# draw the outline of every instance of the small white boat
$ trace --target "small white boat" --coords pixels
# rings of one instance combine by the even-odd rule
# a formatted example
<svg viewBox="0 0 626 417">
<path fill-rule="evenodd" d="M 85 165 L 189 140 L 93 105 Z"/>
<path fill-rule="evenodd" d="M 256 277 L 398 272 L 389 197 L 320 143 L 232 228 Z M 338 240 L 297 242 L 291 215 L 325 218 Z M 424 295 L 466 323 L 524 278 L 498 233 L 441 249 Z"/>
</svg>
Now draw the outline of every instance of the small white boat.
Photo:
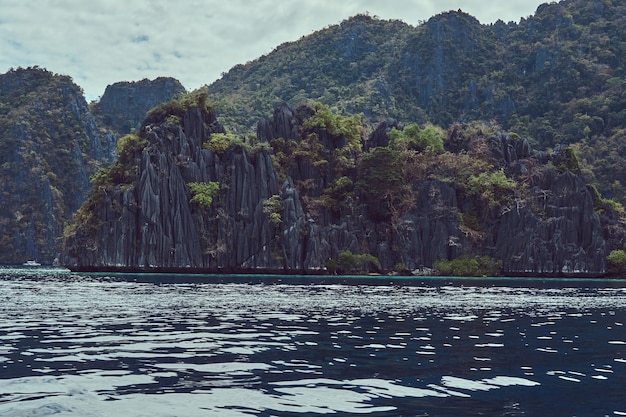
<svg viewBox="0 0 626 417">
<path fill-rule="evenodd" d="M 22 266 L 33 267 L 37 267 L 42 265 L 36 261 L 32 260 L 28 260 L 22 264 L 24 265 Z"/>
</svg>

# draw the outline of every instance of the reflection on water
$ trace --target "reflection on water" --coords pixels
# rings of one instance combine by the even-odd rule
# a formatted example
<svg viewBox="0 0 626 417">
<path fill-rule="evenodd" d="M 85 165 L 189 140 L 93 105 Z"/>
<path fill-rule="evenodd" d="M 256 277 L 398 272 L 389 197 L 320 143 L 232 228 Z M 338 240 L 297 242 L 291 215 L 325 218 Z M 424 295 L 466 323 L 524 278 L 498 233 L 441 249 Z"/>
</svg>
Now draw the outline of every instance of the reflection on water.
<svg viewBox="0 0 626 417">
<path fill-rule="evenodd" d="M 310 415 L 314 414 L 387 416 L 416 415 L 461 416 L 487 415 L 518 416 L 626 415 L 623 391 L 626 381 L 626 290 L 622 282 L 592 281 L 533 281 L 533 288 L 525 286 L 529 281 L 502 280 L 489 282 L 423 279 L 392 283 L 356 281 L 354 286 L 317 278 L 289 281 L 289 277 L 256 279 L 155 276 L 88 276 L 59 271 L 0 270 L 0 416 L 112 416 L 193 416 Z"/>
</svg>

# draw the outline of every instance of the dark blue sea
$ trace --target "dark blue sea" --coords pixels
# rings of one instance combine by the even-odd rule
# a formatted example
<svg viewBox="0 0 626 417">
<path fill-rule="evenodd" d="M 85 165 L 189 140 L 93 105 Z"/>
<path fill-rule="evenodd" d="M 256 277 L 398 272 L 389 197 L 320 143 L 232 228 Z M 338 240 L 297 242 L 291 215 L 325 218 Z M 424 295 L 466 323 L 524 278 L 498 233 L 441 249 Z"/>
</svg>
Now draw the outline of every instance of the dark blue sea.
<svg viewBox="0 0 626 417">
<path fill-rule="evenodd" d="M 356 277 L 220 276 L 105 274 L 75 274 L 65 270 L 5 268 L 0 269 L 0 416 L 162 416 L 382 416 L 626 416 L 626 281 L 558 279 L 485 279 Z"/>
</svg>

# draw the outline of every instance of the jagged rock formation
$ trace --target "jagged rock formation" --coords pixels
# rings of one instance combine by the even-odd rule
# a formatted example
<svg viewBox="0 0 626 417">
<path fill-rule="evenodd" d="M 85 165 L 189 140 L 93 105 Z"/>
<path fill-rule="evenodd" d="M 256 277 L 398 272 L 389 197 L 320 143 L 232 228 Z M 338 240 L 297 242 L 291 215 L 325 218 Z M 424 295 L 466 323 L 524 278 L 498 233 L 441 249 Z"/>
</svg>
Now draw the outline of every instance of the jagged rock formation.
<svg viewBox="0 0 626 417">
<path fill-rule="evenodd" d="M 592 195 L 580 177 L 569 171 L 560 174 L 550 170 L 544 170 L 534 181 L 529 191 L 533 201 L 524 202 L 523 206 L 514 208 L 502 215 L 495 240 L 496 256 L 504 261 L 504 267 L 507 272 L 534 273 L 552 273 L 603 272 L 605 268 L 605 258 L 608 253 L 600 218 L 595 211 Z"/>
<path fill-rule="evenodd" d="M 64 224 L 84 201 L 90 186 L 89 177 L 99 164 L 113 160 L 116 137 L 101 133 L 89 111 L 81 90 L 69 77 L 53 74 L 37 67 L 25 69 L 18 68 L 0 76 L 0 196 L 0 263 L 21 263 L 28 259 L 35 259 L 43 263 L 52 263 L 60 251 L 58 239 L 62 234 Z"/>
<path fill-rule="evenodd" d="M 272 244 L 275 234 L 263 211 L 263 202 L 280 191 L 269 156 L 265 151 L 250 155 L 242 149 L 231 149 L 220 155 L 202 147 L 213 133 L 224 132 L 212 113 L 205 113 L 195 106 L 185 111 L 181 124 L 146 121 L 141 131 L 148 141 L 148 145 L 134 156 L 140 169 L 130 187 L 119 187 L 93 202 L 93 216 L 103 225 L 93 230 L 79 229 L 75 237 L 66 244 L 69 264 L 100 266 L 220 268 L 237 267 L 269 267 L 273 265 Z M 195 182 L 220 181 L 219 204 L 206 211 L 192 204 L 187 189 L 187 183 Z M 89 249 L 84 251 L 86 241 Z"/>
<path fill-rule="evenodd" d="M 385 212 L 358 183 L 363 168 L 340 168 L 338 154 L 348 148 L 349 137 L 307 122 L 317 111 L 307 106 L 294 110 L 285 105 L 276 109 L 273 118 L 260 122 L 257 130 L 261 143 L 271 143 L 275 154 L 296 148 L 288 162 L 274 161 L 266 146 L 235 144 L 220 152 L 211 150 L 212 134 L 225 132 L 211 111 L 200 105 L 186 108 L 178 125 L 164 115 L 147 118 L 140 135 L 147 143 L 132 155 L 138 170 L 129 184 L 108 184 L 99 192 L 92 193 L 82 221 L 66 242 L 65 263 L 73 268 L 160 268 L 222 271 L 319 272 L 346 250 L 378 257 L 380 270 L 389 271 L 400 265 L 405 269 L 429 268 L 436 260 L 456 258 L 462 254 L 487 255 L 503 261 L 504 273 L 560 274 L 565 273 L 602 274 L 605 270 L 607 221 L 595 211 L 594 196 L 575 171 L 553 168 L 563 165 L 560 153 L 549 154 L 550 164 L 544 163 L 545 155 L 533 152 L 527 141 L 500 132 L 468 140 L 462 126 L 451 130 L 446 145 L 459 154 L 446 152 L 448 158 L 479 150 L 485 158 L 510 176 L 526 183 L 516 195 L 495 206 L 488 205 L 458 182 L 430 175 L 409 185 L 406 209 Z M 219 181 L 219 189 L 210 207 L 204 208 L 192 203 L 188 183 Z M 388 149 L 386 134 L 396 121 L 383 122 L 367 141 L 374 149 Z M 280 220 L 274 223 L 265 203 L 278 197 Z M 350 184 L 345 178 L 358 185 L 345 193 L 338 192 L 338 183 Z M 478 217 L 475 223 L 469 223 L 470 215 Z"/>
<path fill-rule="evenodd" d="M 621 26 L 626 6 L 616 1 L 564 0 L 538 7 L 536 15 L 516 23 L 484 25 L 462 11 L 442 13 L 417 26 L 360 15 L 278 48 L 270 54 L 244 65 L 238 65 L 209 87 L 222 120 L 234 131 L 247 133 L 281 99 L 295 105 L 313 99 L 330 105 L 334 114 L 362 114 L 370 136 L 356 144 L 353 127 L 338 123 L 329 113 L 320 121 L 315 107 L 280 105 L 272 118 L 257 124 L 257 139 L 233 140 L 202 105 L 152 114 L 141 127 L 147 109 L 185 91 L 177 80 L 168 78 L 110 85 L 100 101 L 87 107 L 80 91 L 68 78 L 35 69 L 11 71 L 0 78 L 0 188 L 4 200 L 0 211 L 0 262 L 21 262 L 28 257 L 50 263 L 57 255 L 62 226 L 85 199 L 91 175 L 114 159 L 117 137 L 141 129 L 139 135 L 126 136 L 124 151 L 110 170 L 96 174 L 96 189 L 78 214 L 76 230 L 68 229 L 67 258 L 70 264 L 100 266 L 156 266 L 238 270 L 317 271 L 347 251 L 376 256 L 381 270 L 418 268 L 461 255 L 485 255 L 501 260 L 506 273 L 602 273 L 607 252 L 624 244 L 624 220 L 619 207 L 604 200 L 584 180 L 594 182 L 603 194 L 624 202 L 622 143 L 624 122 L 624 64 L 619 58 L 626 42 Z M 449 126 L 443 155 L 414 143 L 399 144 L 390 138 L 411 121 Z M 220 189 L 209 209 L 190 203 L 190 182 L 219 182 Z M 522 135 L 492 131 L 468 133 L 467 125 L 479 120 L 492 120 Z M 585 179 L 566 154 L 570 143 L 587 161 Z M 222 133 L 231 147 L 210 143 L 212 133 Z M 535 152 L 530 143 L 545 149 L 554 148 L 556 152 Z"/>
<path fill-rule="evenodd" d="M 93 113 L 99 120 L 101 125 L 110 129 L 120 136 L 139 129 L 148 111 L 158 105 L 186 92 L 186 90 L 178 80 L 170 77 L 159 77 L 153 80 L 146 79 L 134 82 L 118 82 L 107 86 L 103 95 L 93 106 Z"/>
</svg>

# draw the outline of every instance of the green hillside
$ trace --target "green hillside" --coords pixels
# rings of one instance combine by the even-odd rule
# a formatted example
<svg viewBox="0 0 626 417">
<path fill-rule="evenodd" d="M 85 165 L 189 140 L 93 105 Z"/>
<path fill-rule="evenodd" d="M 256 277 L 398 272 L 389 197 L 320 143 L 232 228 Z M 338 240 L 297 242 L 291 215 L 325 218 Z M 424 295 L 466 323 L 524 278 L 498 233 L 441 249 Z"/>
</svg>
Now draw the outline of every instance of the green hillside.
<svg viewBox="0 0 626 417">
<path fill-rule="evenodd" d="M 271 114 L 275 106 L 283 101 L 295 106 L 307 100 L 319 101 L 344 114 L 362 113 L 371 126 L 391 116 L 403 123 L 432 123 L 447 129 L 451 124 L 481 120 L 496 123 L 504 129 L 526 137 L 535 148 L 547 150 L 571 144 L 585 165 L 585 176 L 588 182 L 597 184 L 603 195 L 625 202 L 626 190 L 623 183 L 626 172 L 622 151 L 626 143 L 626 78 L 624 57 L 626 52 L 626 3 L 616 0 L 567 0 L 541 5 L 533 16 L 516 23 L 499 22 L 484 26 L 470 15 L 457 11 L 440 14 L 417 26 L 360 15 L 296 41 L 279 46 L 271 53 L 247 64 L 236 66 L 208 88 L 215 103 L 219 119 L 232 132 L 243 135 L 254 132 L 258 120 Z"/>
</svg>

